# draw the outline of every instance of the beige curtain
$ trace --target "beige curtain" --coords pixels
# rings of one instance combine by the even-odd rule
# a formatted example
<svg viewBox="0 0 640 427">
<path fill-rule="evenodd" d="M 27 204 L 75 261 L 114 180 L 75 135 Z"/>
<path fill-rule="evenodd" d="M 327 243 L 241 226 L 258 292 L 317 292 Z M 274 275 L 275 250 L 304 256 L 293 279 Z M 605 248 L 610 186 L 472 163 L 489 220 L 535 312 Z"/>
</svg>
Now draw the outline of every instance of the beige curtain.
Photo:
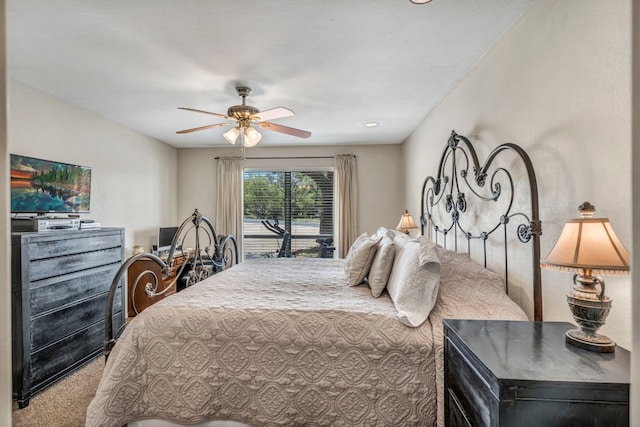
<svg viewBox="0 0 640 427">
<path fill-rule="evenodd" d="M 335 178 L 336 224 L 337 222 L 336 239 L 339 258 L 344 258 L 352 244 L 357 237 L 357 189 L 356 166 L 356 159 L 354 155 L 339 155 L 335 156 Z"/>
<path fill-rule="evenodd" d="M 242 248 L 243 238 L 243 217 L 242 213 L 243 205 L 243 179 L 244 157 L 219 157 L 217 163 L 216 211 L 215 227 L 218 234 L 225 235 L 233 234 L 237 240 L 240 259 L 242 259 L 243 252 Z"/>
</svg>

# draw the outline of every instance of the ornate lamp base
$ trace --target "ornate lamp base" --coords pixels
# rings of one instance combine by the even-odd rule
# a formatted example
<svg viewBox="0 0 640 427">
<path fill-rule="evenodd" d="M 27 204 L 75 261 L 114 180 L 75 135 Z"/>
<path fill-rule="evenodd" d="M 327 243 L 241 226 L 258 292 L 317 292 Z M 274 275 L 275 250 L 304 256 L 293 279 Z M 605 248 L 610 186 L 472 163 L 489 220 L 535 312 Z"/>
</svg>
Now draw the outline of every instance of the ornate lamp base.
<svg viewBox="0 0 640 427">
<path fill-rule="evenodd" d="M 598 334 L 590 335 L 579 329 L 573 329 L 565 332 L 566 342 L 573 345 L 590 351 L 606 353 L 610 353 L 615 351 L 615 343 L 613 340 L 606 336 Z"/>
<path fill-rule="evenodd" d="M 611 299 L 604 294 L 604 282 L 601 278 L 591 276 L 590 271 L 586 274 L 574 276 L 574 287 L 567 295 L 567 301 L 574 319 L 579 324 L 579 329 L 573 329 L 566 332 L 566 342 L 589 351 L 610 353 L 615 351 L 615 343 L 608 337 L 598 334 L 597 330 L 604 324 L 611 307 Z M 595 286 L 600 284 L 600 290 Z"/>
</svg>

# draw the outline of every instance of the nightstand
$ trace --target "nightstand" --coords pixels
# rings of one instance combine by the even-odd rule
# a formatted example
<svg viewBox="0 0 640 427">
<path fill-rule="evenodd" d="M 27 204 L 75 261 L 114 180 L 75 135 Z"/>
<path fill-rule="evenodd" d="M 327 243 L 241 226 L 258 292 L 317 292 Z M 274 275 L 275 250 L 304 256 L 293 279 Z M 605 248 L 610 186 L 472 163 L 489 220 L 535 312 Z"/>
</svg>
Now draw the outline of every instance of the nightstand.
<svg viewBox="0 0 640 427">
<path fill-rule="evenodd" d="M 584 350 L 566 343 L 564 333 L 576 326 L 563 322 L 543 322 L 468 320 L 444 320 L 445 426 L 629 426 L 630 352 L 618 346 L 614 353 L 597 353 Z"/>
</svg>

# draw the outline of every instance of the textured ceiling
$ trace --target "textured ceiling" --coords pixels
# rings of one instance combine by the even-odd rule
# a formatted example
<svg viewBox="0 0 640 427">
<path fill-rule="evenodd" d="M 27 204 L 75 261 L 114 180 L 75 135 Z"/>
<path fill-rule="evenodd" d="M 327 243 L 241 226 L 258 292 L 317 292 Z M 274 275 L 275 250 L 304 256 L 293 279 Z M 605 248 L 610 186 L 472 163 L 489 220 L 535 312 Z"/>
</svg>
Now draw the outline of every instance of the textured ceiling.
<svg viewBox="0 0 640 427">
<path fill-rule="evenodd" d="M 222 135 L 224 127 L 179 136 L 175 131 L 226 121 L 215 117 L 176 109 L 183 106 L 220 113 L 241 102 L 235 91 L 236 84 L 248 85 L 254 90 L 246 102 L 263 110 L 282 105 L 295 111 L 296 115 L 273 122 L 310 131 L 313 136 L 303 139 L 264 130 L 261 145 L 300 145 L 401 143 L 505 32 L 515 23 L 533 0 L 435 0 L 420 6 L 405 0 L 346 1 L 266 0 L 7 0 L 8 77 L 177 147 L 228 146 Z M 369 120 L 381 123 L 376 129 L 363 127 Z"/>
</svg>

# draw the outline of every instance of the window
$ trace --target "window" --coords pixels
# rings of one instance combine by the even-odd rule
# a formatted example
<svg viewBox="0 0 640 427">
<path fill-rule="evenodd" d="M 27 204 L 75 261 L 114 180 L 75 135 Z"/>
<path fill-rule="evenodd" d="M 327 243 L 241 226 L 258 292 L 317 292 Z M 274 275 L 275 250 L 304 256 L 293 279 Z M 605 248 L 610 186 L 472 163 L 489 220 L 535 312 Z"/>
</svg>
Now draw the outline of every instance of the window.
<svg viewBox="0 0 640 427">
<path fill-rule="evenodd" d="M 282 250 L 281 256 L 308 257 L 333 257 L 333 170 L 276 171 L 272 170 L 244 170 L 244 246 L 245 258 L 267 257 L 278 256 Z M 284 231 L 289 233 L 290 239 L 286 247 L 282 247 Z"/>
</svg>

